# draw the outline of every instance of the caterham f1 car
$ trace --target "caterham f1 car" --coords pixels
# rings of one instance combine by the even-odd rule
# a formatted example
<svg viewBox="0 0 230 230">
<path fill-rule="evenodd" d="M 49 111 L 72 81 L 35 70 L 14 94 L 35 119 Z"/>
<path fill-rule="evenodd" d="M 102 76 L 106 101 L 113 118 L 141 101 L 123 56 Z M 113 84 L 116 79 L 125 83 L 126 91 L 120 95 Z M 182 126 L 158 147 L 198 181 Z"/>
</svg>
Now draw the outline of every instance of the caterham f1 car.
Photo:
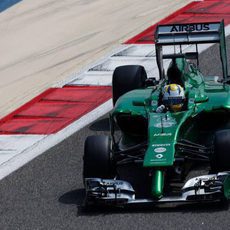
<svg viewBox="0 0 230 230">
<path fill-rule="evenodd" d="M 230 199 L 230 156 L 230 79 L 228 75 L 224 21 L 219 22 L 183 24 L 163 25 L 158 25 L 155 35 L 156 60 L 159 71 L 159 76 L 147 76 L 144 67 L 135 65 L 117 67 L 113 74 L 112 84 L 114 108 L 110 114 L 110 136 L 90 136 L 85 140 L 84 155 L 83 175 L 86 194 L 85 205 L 101 205 L 124 206 L 143 204 L 153 205 L 171 202 L 183 202 L 187 203 L 214 202 L 224 201 Z M 222 71 L 222 76 L 202 76 L 199 65 L 199 46 L 211 43 L 219 43 L 220 56 Z M 179 95 L 183 90 L 183 95 L 170 97 L 170 90 L 174 91 L 179 90 Z M 181 104 L 179 111 L 170 108 L 177 103 Z M 165 92 L 168 96 L 165 100 Z"/>
</svg>

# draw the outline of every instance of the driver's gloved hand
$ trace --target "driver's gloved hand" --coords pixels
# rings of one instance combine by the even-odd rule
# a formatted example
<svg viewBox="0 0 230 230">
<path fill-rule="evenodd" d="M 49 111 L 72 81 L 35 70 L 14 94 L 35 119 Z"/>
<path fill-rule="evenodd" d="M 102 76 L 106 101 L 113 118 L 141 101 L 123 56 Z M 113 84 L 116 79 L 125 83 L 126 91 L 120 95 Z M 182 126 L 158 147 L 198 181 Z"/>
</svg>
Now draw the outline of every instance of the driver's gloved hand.
<svg viewBox="0 0 230 230">
<path fill-rule="evenodd" d="M 164 105 L 160 105 L 156 110 L 156 113 L 163 113 L 164 109 L 165 111 L 165 106 Z"/>
</svg>

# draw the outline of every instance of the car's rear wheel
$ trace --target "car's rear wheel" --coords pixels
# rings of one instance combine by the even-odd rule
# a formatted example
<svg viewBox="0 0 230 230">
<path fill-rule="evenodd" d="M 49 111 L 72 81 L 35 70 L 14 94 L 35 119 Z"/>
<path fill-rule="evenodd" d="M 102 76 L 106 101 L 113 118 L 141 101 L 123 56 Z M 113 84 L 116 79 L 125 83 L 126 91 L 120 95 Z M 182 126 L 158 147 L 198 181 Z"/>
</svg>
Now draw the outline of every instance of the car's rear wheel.
<svg viewBox="0 0 230 230">
<path fill-rule="evenodd" d="M 211 160 L 211 170 L 214 172 L 226 171 L 230 170 L 230 129 L 225 129 L 227 130 L 221 130 L 216 132 L 214 138 L 214 151 L 213 156 Z"/>
<path fill-rule="evenodd" d="M 94 178 L 98 177 L 99 178 L 112 178 L 113 174 L 113 166 L 111 158 L 111 140 L 108 136 L 104 136 L 100 135 L 102 136 L 88 136 L 85 142 L 84 148 L 83 167 L 83 178 L 90 178 L 90 177 Z"/>
<path fill-rule="evenodd" d="M 113 75 L 112 83 L 113 99 L 114 106 L 119 97 L 128 92 L 135 89 L 141 88 L 145 86 L 145 80 L 147 79 L 147 75 L 144 67 L 143 66 L 135 65 L 128 65 L 124 66 L 120 66 L 115 69 Z"/>
</svg>

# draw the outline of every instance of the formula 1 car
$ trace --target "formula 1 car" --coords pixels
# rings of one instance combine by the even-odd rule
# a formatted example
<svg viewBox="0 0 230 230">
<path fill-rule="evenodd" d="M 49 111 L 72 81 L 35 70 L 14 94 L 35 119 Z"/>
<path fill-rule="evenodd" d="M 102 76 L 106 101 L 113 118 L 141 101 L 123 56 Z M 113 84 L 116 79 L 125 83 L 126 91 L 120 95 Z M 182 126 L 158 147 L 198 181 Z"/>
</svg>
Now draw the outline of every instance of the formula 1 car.
<svg viewBox="0 0 230 230">
<path fill-rule="evenodd" d="M 124 206 L 143 204 L 157 205 L 162 203 L 175 202 L 195 203 L 224 201 L 230 199 L 230 157 L 230 79 L 228 75 L 224 25 L 224 21 L 219 22 L 183 24 L 158 25 L 155 36 L 156 59 L 159 70 L 159 78 L 148 78 L 144 67 L 135 65 L 120 66 L 115 69 L 112 82 L 114 108 L 110 114 L 111 136 L 88 136 L 85 142 L 84 153 L 83 175 L 86 194 L 85 205 L 99 205 Z M 223 77 L 210 76 L 203 76 L 199 69 L 199 58 L 198 45 L 207 43 L 219 43 Z M 185 93 L 185 104 L 182 111 L 174 112 L 168 110 L 161 113 L 156 113 L 157 107 L 161 104 L 162 96 L 162 91 L 165 85 L 174 83 L 183 86 Z M 165 64 L 169 62 L 170 62 L 165 75 Z M 205 175 L 200 174 L 205 171 Z"/>
</svg>

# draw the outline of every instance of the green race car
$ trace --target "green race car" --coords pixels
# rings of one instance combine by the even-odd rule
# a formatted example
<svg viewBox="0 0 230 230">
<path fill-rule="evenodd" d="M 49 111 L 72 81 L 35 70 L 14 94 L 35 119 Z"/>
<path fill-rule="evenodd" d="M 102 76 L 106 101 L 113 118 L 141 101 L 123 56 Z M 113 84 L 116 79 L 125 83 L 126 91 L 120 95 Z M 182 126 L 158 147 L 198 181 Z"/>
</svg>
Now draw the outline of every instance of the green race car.
<svg viewBox="0 0 230 230">
<path fill-rule="evenodd" d="M 110 136 L 90 136 L 85 140 L 83 175 L 86 192 L 86 205 L 102 205 L 125 206 L 141 204 L 158 204 L 172 202 L 207 202 L 228 200 L 230 196 L 230 147 L 230 79 L 228 76 L 226 47 L 223 21 L 221 22 L 184 24 L 158 25 L 155 36 L 156 58 L 159 74 L 159 78 L 148 78 L 144 67 L 135 65 L 117 67 L 114 72 L 112 84 L 114 108 L 110 114 Z M 220 51 L 220 57 L 222 65 L 222 77 L 208 76 L 203 76 L 199 69 L 199 60 L 198 45 L 218 42 Z M 178 90 L 179 94 L 184 93 L 181 97 L 175 94 L 171 90 Z M 180 104 L 179 109 L 173 110 L 173 106 Z"/>
</svg>

